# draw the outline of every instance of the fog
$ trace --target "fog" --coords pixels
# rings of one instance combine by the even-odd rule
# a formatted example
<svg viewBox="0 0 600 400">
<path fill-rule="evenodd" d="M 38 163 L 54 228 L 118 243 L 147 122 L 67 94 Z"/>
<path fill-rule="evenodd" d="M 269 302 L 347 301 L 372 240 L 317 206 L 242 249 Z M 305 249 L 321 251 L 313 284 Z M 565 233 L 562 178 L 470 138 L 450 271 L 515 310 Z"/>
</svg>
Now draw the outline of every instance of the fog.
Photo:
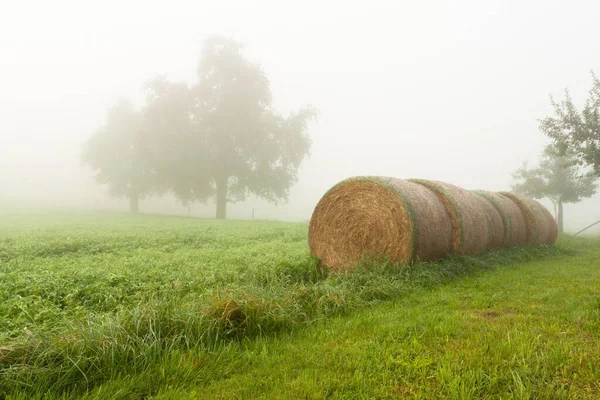
<svg viewBox="0 0 600 400">
<path fill-rule="evenodd" d="M 283 112 L 311 104 L 320 110 L 320 120 L 309 127 L 313 143 L 310 157 L 301 165 L 298 184 L 292 190 L 288 203 L 276 206 L 255 198 L 228 206 L 228 218 L 250 218 L 254 207 L 256 219 L 307 220 L 323 192 L 340 180 L 353 175 L 381 175 L 442 180 L 470 189 L 507 190 L 513 181 L 511 174 L 525 161 L 536 162 L 548 139 L 538 131 L 538 119 L 551 114 L 550 93 L 560 97 L 567 86 L 580 106 L 591 84 L 590 70 L 600 71 L 598 47 L 600 3 L 593 1 L 429 1 L 409 2 L 377 1 L 227 1 L 153 2 L 141 1 L 65 2 L 14 2 L 0 12 L 0 204 L 83 209 L 127 210 L 127 200 L 110 199 L 104 188 L 93 183 L 93 171 L 80 166 L 81 144 L 104 123 L 107 109 L 121 97 L 142 101 L 141 84 L 160 73 L 172 80 L 194 81 L 203 38 L 212 34 L 228 35 L 247 44 L 246 57 L 262 65 L 271 83 L 275 107 Z M 565 229 L 572 232 L 600 218 L 599 196 L 565 208 Z M 141 201 L 141 212 L 187 214 L 188 209 L 169 196 Z M 214 203 L 191 206 L 192 216 L 214 216 Z"/>
</svg>

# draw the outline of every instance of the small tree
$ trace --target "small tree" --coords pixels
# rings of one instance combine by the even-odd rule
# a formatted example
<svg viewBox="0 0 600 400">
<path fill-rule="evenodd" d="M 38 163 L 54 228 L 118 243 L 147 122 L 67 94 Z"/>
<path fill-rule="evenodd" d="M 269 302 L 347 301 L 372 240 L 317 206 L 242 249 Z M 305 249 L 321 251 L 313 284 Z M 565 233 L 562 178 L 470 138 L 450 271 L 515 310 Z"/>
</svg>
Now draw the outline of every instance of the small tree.
<svg viewBox="0 0 600 400">
<path fill-rule="evenodd" d="M 551 102 L 555 111 L 555 115 L 540 120 L 540 130 L 552 139 L 555 147 L 563 153 L 567 151 L 573 154 L 579 164 L 591 167 L 596 175 L 600 177 L 600 81 L 592 70 L 592 87 L 589 92 L 589 96 L 582 111 L 578 111 L 572 100 L 569 91 L 565 90 L 565 99 L 557 103 L 551 96 Z"/>
<path fill-rule="evenodd" d="M 131 103 L 125 100 L 120 100 L 116 105 L 109 109 L 105 125 L 101 128 L 84 144 L 82 156 L 82 163 L 89 166 L 96 172 L 95 179 L 97 183 L 108 185 L 109 193 L 116 197 L 128 197 L 130 212 L 135 213 L 139 212 L 139 200 L 155 191 L 157 187 L 154 172 L 148 147 L 144 140 L 142 132 L 142 114 L 134 109 Z"/>
<path fill-rule="evenodd" d="M 512 186 L 514 191 L 519 192 L 536 199 L 547 198 L 551 200 L 554 205 L 557 218 L 559 231 L 563 232 L 563 203 L 576 203 L 595 194 L 598 185 L 594 182 L 598 179 L 594 174 L 581 172 L 577 164 L 577 159 L 572 155 L 560 155 L 565 152 L 552 146 L 548 146 L 543 153 L 538 168 L 529 169 L 526 163 L 512 175 L 517 182 Z"/>
</svg>

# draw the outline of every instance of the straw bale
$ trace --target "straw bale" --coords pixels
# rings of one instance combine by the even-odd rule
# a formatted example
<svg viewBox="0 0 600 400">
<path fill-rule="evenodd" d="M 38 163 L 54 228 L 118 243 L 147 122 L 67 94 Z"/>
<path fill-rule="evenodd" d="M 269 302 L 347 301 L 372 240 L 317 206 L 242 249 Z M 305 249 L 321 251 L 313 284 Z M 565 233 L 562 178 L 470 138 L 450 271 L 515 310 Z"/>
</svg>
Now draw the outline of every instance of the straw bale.
<svg viewBox="0 0 600 400">
<path fill-rule="evenodd" d="M 527 240 L 527 236 L 525 219 L 521 210 L 512 200 L 498 193 L 487 191 L 476 191 L 476 193 L 488 200 L 496 209 L 502 218 L 504 227 L 504 247 L 516 246 L 525 244 Z"/>
<path fill-rule="evenodd" d="M 480 253 L 486 250 L 488 246 L 489 236 L 488 220 L 486 216 L 486 212 L 483 206 L 479 196 L 456 186 L 442 182 L 416 179 L 408 181 L 423 185 L 434 192 L 442 202 L 451 216 L 453 230 L 452 251 L 458 254 L 465 255 Z"/>
<path fill-rule="evenodd" d="M 533 200 L 523 195 L 511 192 L 500 192 L 500 194 L 512 200 L 522 211 L 525 221 L 527 236 L 526 244 L 539 244 L 546 243 L 549 236 L 551 227 L 550 227 L 546 218 L 539 204 Z"/>
<path fill-rule="evenodd" d="M 320 260 L 325 266 L 338 271 L 351 269 L 364 259 L 371 258 L 385 257 L 397 262 L 409 262 L 415 259 L 428 260 L 444 257 L 451 251 L 452 223 L 445 207 L 431 191 L 420 185 L 394 178 L 382 177 L 355 177 L 344 180 L 333 187 L 321 198 L 314 211 L 309 224 L 309 245 L 312 255 Z"/>
<path fill-rule="evenodd" d="M 487 219 L 488 227 L 488 242 L 487 249 L 491 250 L 505 247 L 506 243 L 505 232 L 505 226 L 504 221 L 501 215 L 494 205 L 485 197 L 475 191 L 474 193 L 478 195 L 482 207 L 484 208 Z"/>
<path fill-rule="evenodd" d="M 540 203 L 535 200 L 531 200 L 537 205 L 544 217 L 545 222 L 547 226 L 547 235 L 545 239 L 541 243 L 548 244 L 555 244 L 557 238 L 558 232 L 558 227 L 556 221 L 548 209 Z"/>
</svg>

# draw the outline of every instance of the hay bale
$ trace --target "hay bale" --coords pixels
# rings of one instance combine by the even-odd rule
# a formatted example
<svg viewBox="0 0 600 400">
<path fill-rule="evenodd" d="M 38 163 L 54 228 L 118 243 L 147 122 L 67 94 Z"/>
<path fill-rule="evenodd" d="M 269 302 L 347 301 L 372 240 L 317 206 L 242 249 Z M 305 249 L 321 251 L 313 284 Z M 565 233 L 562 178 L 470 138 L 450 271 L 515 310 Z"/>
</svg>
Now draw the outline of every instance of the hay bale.
<svg viewBox="0 0 600 400">
<path fill-rule="evenodd" d="M 488 221 L 485 210 L 479 196 L 453 185 L 437 181 L 433 181 L 416 179 L 410 181 L 424 186 L 433 191 L 444 205 L 450 215 L 453 228 L 452 251 L 458 254 L 466 255 L 479 253 L 487 250 L 489 239 L 489 232 Z"/>
<path fill-rule="evenodd" d="M 314 211 L 309 224 L 309 245 L 312 255 L 333 270 L 349 270 L 364 258 L 385 256 L 394 261 L 409 262 L 415 259 L 430 260 L 444 257 L 451 251 L 452 223 L 446 209 L 435 194 L 421 185 L 393 178 L 379 177 L 356 177 L 342 181 L 329 190 L 320 200 Z"/>
<path fill-rule="evenodd" d="M 477 194 L 486 215 L 488 226 L 488 242 L 487 249 L 489 250 L 501 248 L 506 246 L 505 227 L 504 221 L 501 215 L 495 206 L 489 200 L 482 196 L 477 192 L 472 192 Z"/>
<path fill-rule="evenodd" d="M 548 232 L 546 238 L 542 243 L 549 244 L 555 244 L 558 234 L 558 228 L 557 223 L 555 219 L 547 208 L 537 201 L 536 200 L 532 200 L 538 207 L 543 215 L 546 223 L 548 227 Z"/>
<path fill-rule="evenodd" d="M 542 244 L 547 242 L 551 228 L 539 204 L 533 200 L 525 196 L 511 192 L 500 192 L 500 194 L 512 200 L 520 209 L 523 214 L 525 221 L 527 237 L 526 243 L 531 244 Z"/>
<path fill-rule="evenodd" d="M 483 197 L 491 203 L 496 209 L 502 218 L 504 227 L 504 247 L 516 246 L 525 244 L 527 241 L 527 237 L 525 220 L 522 212 L 518 206 L 510 199 L 498 193 L 487 191 L 476 191 L 474 192 Z"/>
</svg>

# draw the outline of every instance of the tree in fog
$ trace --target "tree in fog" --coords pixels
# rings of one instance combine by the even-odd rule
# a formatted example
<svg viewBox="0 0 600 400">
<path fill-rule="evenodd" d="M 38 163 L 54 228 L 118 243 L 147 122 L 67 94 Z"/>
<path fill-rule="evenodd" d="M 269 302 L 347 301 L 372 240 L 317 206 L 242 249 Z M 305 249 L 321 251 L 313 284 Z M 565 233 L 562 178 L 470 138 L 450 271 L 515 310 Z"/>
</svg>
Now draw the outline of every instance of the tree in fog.
<svg viewBox="0 0 600 400">
<path fill-rule="evenodd" d="M 516 183 L 512 186 L 514 191 L 519 192 L 536 199 L 547 198 L 551 200 L 555 207 L 559 231 L 563 232 L 563 203 L 576 203 L 595 194 L 597 187 L 595 182 L 597 178 L 594 174 L 581 172 L 575 156 L 567 154 L 560 148 L 549 146 L 543 152 L 538 168 L 528 168 L 526 163 L 513 174 Z"/>
<path fill-rule="evenodd" d="M 283 117 L 272 109 L 272 98 L 269 81 L 260 67 L 243 58 L 243 45 L 231 39 L 214 36 L 204 42 L 201 60 L 198 67 L 198 82 L 190 88 L 192 98 L 189 110 L 187 129 L 176 129 L 172 126 L 164 126 L 165 143 L 170 146 L 170 170 L 167 175 L 174 192 L 182 201 L 187 202 L 216 197 L 216 218 L 226 218 L 226 202 L 243 201 L 249 193 L 274 202 L 287 199 L 291 186 L 296 183 L 298 167 L 309 153 L 311 142 L 307 132 L 308 122 L 317 113 L 311 108 L 305 108 Z"/>
<path fill-rule="evenodd" d="M 551 98 L 551 102 L 554 108 L 555 115 L 540 120 L 540 130 L 554 141 L 555 147 L 564 153 L 568 151 L 574 154 L 579 164 L 590 166 L 598 177 L 600 174 L 600 81 L 592 71 L 592 87 L 583 109 L 579 111 L 574 104 L 568 90 L 566 90 L 564 99 L 558 102 Z"/>
<path fill-rule="evenodd" d="M 108 184 L 112 195 L 129 197 L 132 211 L 137 212 L 140 197 L 168 189 L 184 204 L 216 198 L 216 218 L 226 218 L 226 202 L 243 201 L 250 193 L 273 202 L 287 199 L 290 189 L 297 181 L 297 169 L 310 151 L 311 141 L 307 131 L 309 121 L 316 116 L 316 111 L 310 106 L 284 116 L 273 110 L 270 84 L 262 69 L 244 58 L 242 44 L 227 38 L 215 36 L 205 40 L 198 70 L 198 82 L 193 85 L 171 82 L 160 76 L 146 84 L 146 104 L 138 113 L 128 103 L 121 103 L 109 111 L 106 124 L 87 142 L 84 150 L 83 161 L 97 171 L 96 182 Z"/>
<path fill-rule="evenodd" d="M 92 168 L 95 172 L 95 182 L 108 185 L 109 192 L 112 196 L 129 198 L 131 212 L 135 213 L 139 212 L 139 200 L 157 190 L 154 168 L 152 164 L 151 150 L 144 139 L 142 114 L 134 109 L 131 103 L 125 100 L 121 100 L 114 106 L 109 109 L 105 123 L 84 145 L 82 156 L 82 163 Z"/>
<path fill-rule="evenodd" d="M 148 147 L 152 149 L 152 163 L 155 169 L 155 177 L 157 186 L 170 190 L 182 203 L 187 204 L 196 201 L 203 201 L 209 198 L 214 192 L 212 183 L 208 171 L 211 166 L 208 156 L 206 139 L 198 120 L 193 117 L 193 111 L 195 100 L 193 93 L 188 84 L 182 82 L 174 83 L 170 82 L 163 77 L 159 77 L 146 84 L 147 94 L 143 115 L 142 132 Z"/>
</svg>

